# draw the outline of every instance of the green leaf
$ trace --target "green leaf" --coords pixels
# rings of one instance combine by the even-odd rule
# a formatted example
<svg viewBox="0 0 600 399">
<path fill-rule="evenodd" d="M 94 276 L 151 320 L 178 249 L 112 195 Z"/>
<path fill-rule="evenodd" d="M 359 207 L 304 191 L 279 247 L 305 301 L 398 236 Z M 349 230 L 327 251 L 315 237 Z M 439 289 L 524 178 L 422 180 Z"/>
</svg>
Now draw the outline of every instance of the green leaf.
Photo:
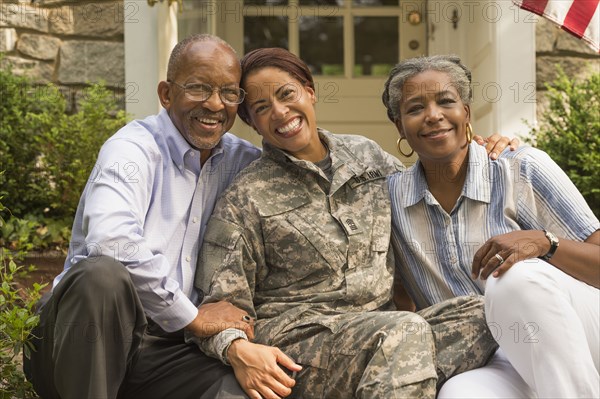
<svg viewBox="0 0 600 399">
<path fill-rule="evenodd" d="M 526 141 L 549 154 L 552 159 L 563 169 L 582 194 L 596 216 L 600 218 L 600 178 L 598 172 L 600 168 L 600 155 L 598 151 L 600 144 L 600 73 L 594 72 L 586 79 L 579 81 L 567 76 L 561 68 L 557 67 L 558 71 L 557 78 L 546 85 L 548 90 L 546 95 L 549 99 L 549 106 L 540 119 L 538 127 L 532 130 L 532 139 Z"/>
</svg>

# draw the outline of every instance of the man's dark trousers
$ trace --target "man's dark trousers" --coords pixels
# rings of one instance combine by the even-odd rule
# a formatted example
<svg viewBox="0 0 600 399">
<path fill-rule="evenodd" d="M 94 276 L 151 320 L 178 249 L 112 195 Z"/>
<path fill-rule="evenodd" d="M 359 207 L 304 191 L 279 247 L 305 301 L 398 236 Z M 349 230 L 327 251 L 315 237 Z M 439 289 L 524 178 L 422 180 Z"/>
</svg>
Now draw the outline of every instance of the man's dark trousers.
<svg viewBox="0 0 600 399">
<path fill-rule="evenodd" d="M 43 399 L 124 398 L 164 399 L 203 398 L 247 398 L 236 380 L 232 370 L 217 360 L 206 356 L 194 345 L 184 343 L 183 331 L 167 333 L 146 317 L 134 285 L 125 267 L 108 256 L 85 259 L 73 266 L 56 287 L 40 301 L 40 325 L 33 331 L 35 351 L 25 360 L 24 369 L 37 392 Z"/>
</svg>

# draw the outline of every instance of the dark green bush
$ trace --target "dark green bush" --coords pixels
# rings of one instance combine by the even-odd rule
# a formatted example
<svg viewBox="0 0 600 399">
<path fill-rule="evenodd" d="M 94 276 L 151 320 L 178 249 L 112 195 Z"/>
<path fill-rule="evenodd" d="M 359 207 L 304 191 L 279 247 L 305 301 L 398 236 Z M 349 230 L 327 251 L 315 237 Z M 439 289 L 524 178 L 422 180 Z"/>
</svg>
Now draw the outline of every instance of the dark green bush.
<svg viewBox="0 0 600 399">
<path fill-rule="evenodd" d="M 28 79 L 14 75 L 8 70 L 0 70 L 0 169 L 6 172 L 0 175 L 0 194 L 6 198 L 5 203 L 11 214 L 3 213 L 7 222 L 0 231 L 0 243 L 17 243 L 23 240 L 35 248 L 43 247 L 50 242 L 60 244 L 68 239 L 70 225 L 78 203 L 81 192 L 93 167 L 99 148 L 106 139 L 126 123 L 126 114 L 122 111 L 117 111 L 117 104 L 113 93 L 100 84 L 95 84 L 81 92 L 82 96 L 75 113 L 66 113 L 67 105 L 64 97 L 55 85 L 36 86 Z M 17 217 L 16 222 L 11 221 L 11 217 Z"/>
<path fill-rule="evenodd" d="M 584 80 L 578 81 L 567 76 L 559 66 L 557 79 L 546 85 L 550 102 L 548 109 L 544 112 L 537 128 L 533 129 L 530 143 L 549 154 L 552 158 L 567 174 L 583 195 L 597 217 L 600 217 L 600 73 L 594 73 Z"/>
<path fill-rule="evenodd" d="M 45 175 L 40 163 L 43 152 L 38 143 L 39 132 L 48 127 L 36 125 L 32 120 L 31 116 L 37 113 L 49 115 L 58 120 L 65 110 L 65 101 L 55 88 L 51 86 L 35 87 L 25 78 L 12 75 L 10 71 L 0 70 L 0 159 L 2 163 L 0 169 L 6 171 L 0 178 L 0 194 L 11 199 L 7 205 L 16 216 L 47 207 L 46 194 L 49 189 L 49 179 Z"/>
</svg>

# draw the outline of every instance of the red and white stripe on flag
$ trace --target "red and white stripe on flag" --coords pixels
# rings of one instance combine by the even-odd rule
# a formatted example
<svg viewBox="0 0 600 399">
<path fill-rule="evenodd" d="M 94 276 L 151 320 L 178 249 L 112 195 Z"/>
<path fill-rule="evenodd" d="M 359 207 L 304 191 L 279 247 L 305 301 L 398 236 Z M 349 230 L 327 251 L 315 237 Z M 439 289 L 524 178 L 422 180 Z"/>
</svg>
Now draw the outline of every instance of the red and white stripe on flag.
<svg viewBox="0 0 600 399">
<path fill-rule="evenodd" d="M 514 3 L 521 8 L 542 16 L 558 24 L 563 29 L 588 43 L 596 52 L 600 53 L 600 0 L 513 0 Z"/>
</svg>

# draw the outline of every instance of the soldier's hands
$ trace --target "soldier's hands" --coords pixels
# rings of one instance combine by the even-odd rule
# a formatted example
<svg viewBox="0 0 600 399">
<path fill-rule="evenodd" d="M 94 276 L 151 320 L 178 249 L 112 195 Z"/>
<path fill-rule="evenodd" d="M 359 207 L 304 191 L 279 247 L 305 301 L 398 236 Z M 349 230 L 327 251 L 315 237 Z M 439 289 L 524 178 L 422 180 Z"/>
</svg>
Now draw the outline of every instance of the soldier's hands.
<svg viewBox="0 0 600 399">
<path fill-rule="evenodd" d="M 292 392 L 291 388 L 295 385 L 295 380 L 289 377 L 280 366 L 284 367 L 291 371 L 299 371 L 303 368 L 277 348 L 252 343 L 243 339 L 239 339 L 232 342 L 227 352 L 227 356 L 239 383 L 251 399 L 278 399 L 288 396 Z"/>
<path fill-rule="evenodd" d="M 243 316 L 249 316 L 247 312 L 238 308 L 230 303 L 225 301 L 220 301 L 213 303 L 208 303 L 201 305 L 198 309 L 198 315 L 186 328 L 199 338 L 206 338 L 214 335 L 228 328 L 235 328 L 244 331 L 250 340 L 254 339 L 254 319 Z"/>
<path fill-rule="evenodd" d="M 538 257 L 548 252 L 550 245 L 543 231 L 533 230 L 519 230 L 493 237 L 486 242 L 474 255 L 472 267 L 472 279 L 479 277 L 484 280 L 491 275 L 496 278 L 500 277 L 504 273 L 508 270 L 516 263 L 523 260 Z"/>
<path fill-rule="evenodd" d="M 510 146 L 510 150 L 513 151 L 518 148 L 520 144 L 520 140 L 517 138 L 510 139 L 505 136 L 501 136 L 498 134 L 494 134 L 486 139 L 478 135 L 473 136 L 473 140 L 477 143 L 481 145 L 485 145 L 487 153 L 488 153 L 490 158 L 494 160 L 498 158 L 499 154 L 508 146 Z"/>
</svg>

